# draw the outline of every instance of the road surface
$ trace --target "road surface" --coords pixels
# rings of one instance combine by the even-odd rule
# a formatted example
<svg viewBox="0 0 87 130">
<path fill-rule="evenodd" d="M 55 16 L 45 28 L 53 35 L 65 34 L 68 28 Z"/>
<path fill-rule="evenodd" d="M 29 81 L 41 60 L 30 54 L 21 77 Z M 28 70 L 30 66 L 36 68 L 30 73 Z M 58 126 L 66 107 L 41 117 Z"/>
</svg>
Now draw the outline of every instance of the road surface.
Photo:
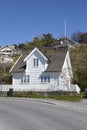
<svg viewBox="0 0 87 130">
<path fill-rule="evenodd" d="M 87 130 L 87 102 L 81 103 L 71 103 L 59 101 L 51 100 L 29 99 L 11 98 L 0 98 L 0 130 Z"/>
</svg>

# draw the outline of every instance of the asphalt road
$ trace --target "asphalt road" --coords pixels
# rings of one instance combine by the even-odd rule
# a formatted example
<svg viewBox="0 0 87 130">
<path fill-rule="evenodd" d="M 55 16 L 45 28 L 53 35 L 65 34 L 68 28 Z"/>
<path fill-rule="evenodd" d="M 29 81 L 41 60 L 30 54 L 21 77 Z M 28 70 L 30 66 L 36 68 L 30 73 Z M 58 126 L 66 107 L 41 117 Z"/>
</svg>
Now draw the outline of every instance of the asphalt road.
<svg viewBox="0 0 87 130">
<path fill-rule="evenodd" d="M 0 130 L 87 130 L 87 101 L 82 103 L 71 103 L 59 101 L 51 100 L 29 99 L 25 99 L 5 98 L 0 98 Z"/>
</svg>

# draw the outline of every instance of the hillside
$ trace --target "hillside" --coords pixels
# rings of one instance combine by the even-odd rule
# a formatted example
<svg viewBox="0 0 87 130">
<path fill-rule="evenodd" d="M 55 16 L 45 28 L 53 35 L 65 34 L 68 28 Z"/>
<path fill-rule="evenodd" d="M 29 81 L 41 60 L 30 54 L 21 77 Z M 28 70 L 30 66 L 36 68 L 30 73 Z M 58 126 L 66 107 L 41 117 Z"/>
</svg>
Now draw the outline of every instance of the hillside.
<svg viewBox="0 0 87 130">
<path fill-rule="evenodd" d="M 78 84 L 83 91 L 86 87 L 87 89 L 87 44 L 82 44 L 84 45 L 79 45 L 75 46 L 75 49 L 71 49 L 70 53 L 72 66 L 74 78 L 73 77 L 73 82 Z"/>
</svg>

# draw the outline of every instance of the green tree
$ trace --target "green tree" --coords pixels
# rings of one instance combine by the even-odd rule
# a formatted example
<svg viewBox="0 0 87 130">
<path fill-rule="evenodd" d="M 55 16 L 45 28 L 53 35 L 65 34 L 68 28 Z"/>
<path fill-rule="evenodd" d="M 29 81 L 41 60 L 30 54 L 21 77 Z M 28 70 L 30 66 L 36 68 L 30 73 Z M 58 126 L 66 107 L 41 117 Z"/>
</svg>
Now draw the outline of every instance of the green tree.
<svg viewBox="0 0 87 130">
<path fill-rule="evenodd" d="M 53 38 L 52 34 L 48 33 L 49 34 L 42 34 L 42 41 L 44 42 L 44 46 L 52 46 L 53 42 L 54 42 L 54 38 Z"/>
<path fill-rule="evenodd" d="M 35 44 L 39 44 L 41 41 L 41 37 L 40 39 L 37 35 L 37 37 L 34 37 L 33 43 Z"/>
</svg>

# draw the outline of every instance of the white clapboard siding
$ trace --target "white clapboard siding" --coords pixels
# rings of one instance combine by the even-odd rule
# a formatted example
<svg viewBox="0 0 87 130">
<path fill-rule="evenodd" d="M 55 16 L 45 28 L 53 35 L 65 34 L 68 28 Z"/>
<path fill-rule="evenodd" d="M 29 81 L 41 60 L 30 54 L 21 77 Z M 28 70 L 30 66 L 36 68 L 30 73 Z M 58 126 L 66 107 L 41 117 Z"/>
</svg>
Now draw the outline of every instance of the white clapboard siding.
<svg viewBox="0 0 87 130">
<path fill-rule="evenodd" d="M 80 93 L 80 89 L 78 85 L 76 84 L 71 84 L 70 90 L 69 88 L 68 90 L 66 86 L 59 86 L 61 85 L 56 86 L 45 84 L 46 85 L 42 84 L 38 84 L 40 85 L 0 85 L 0 92 L 7 92 L 10 90 L 8 89 L 13 89 L 13 91 L 36 91 L 36 92 L 38 91 L 42 92 L 47 91 L 65 91 L 69 92 L 67 91 L 71 92 L 75 92 Z"/>
<path fill-rule="evenodd" d="M 29 75 L 30 75 L 30 81 L 31 85 L 33 83 L 38 83 L 39 82 L 40 84 L 40 75 L 45 71 L 47 64 L 47 63 L 41 55 L 36 51 L 30 56 L 32 57 L 28 57 L 30 58 L 26 61 L 27 68 L 26 66 L 26 74 Z M 34 59 L 37 58 L 38 58 L 39 62 L 39 65 L 37 66 L 32 65 L 34 64 Z"/>
<path fill-rule="evenodd" d="M 16 84 L 14 85 L 19 84 L 21 83 L 21 77 L 26 74 L 22 73 L 14 73 L 13 75 L 12 82 L 13 85 Z"/>
<path fill-rule="evenodd" d="M 62 87 L 63 90 L 63 86 L 66 86 L 67 89 L 70 89 L 70 85 L 71 83 L 70 82 L 72 77 L 73 77 L 72 73 L 72 69 L 70 59 L 69 52 L 68 50 L 64 61 L 64 62 L 61 73 L 59 77 L 59 83 Z"/>
</svg>

